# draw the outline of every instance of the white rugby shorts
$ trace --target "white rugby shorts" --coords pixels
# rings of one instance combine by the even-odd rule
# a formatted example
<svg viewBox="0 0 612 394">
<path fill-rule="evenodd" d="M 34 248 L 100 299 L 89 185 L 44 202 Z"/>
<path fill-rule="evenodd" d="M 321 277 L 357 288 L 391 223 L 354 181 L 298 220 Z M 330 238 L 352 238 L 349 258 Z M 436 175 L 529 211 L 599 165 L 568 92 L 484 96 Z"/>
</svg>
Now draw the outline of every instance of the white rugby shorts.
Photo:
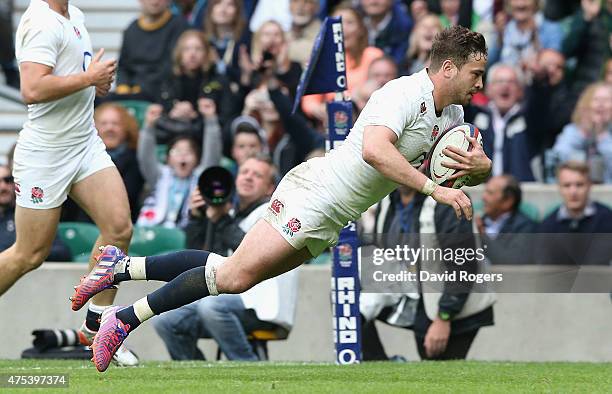
<svg viewBox="0 0 612 394">
<path fill-rule="evenodd" d="M 300 251 L 305 245 L 315 258 L 326 249 L 337 243 L 340 230 L 345 226 L 335 212 L 333 199 L 307 161 L 292 169 L 283 178 L 272 196 L 264 217 L 295 249 Z"/>
<path fill-rule="evenodd" d="M 16 202 L 20 207 L 35 209 L 49 209 L 61 206 L 66 199 L 71 189 L 72 185 L 105 168 L 115 166 L 98 134 L 93 132 L 91 137 L 86 143 L 58 149 L 38 148 L 24 147 L 18 142 L 15 151 L 13 173 L 15 181 Z"/>
</svg>

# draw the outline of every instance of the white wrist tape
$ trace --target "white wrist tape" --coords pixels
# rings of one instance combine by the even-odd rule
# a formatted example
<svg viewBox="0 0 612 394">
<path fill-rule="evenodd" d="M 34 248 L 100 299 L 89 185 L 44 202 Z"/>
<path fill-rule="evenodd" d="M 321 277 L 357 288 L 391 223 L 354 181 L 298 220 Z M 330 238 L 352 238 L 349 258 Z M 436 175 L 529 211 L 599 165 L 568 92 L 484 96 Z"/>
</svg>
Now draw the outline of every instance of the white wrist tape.
<svg viewBox="0 0 612 394">
<path fill-rule="evenodd" d="M 436 183 L 429 179 L 427 179 L 427 180 L 422 189 L 421 188 L 421 193 L 422 193 L 428 196 L 431 196 L 437 187 L 438 186 Z"/>
</svg>

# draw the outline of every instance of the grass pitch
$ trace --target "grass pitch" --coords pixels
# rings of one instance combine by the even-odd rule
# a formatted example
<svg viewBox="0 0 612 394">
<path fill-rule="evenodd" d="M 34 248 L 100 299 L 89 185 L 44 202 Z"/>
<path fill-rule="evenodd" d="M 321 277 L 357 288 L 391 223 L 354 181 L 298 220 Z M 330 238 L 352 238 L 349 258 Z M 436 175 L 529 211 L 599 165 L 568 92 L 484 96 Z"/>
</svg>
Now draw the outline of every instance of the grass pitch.
<svg viewBox="0 0 612 394">
<path fill-rule="evenodd" d="M 294 363 L 267 363 L 147 362 L 136 368 L 117 368 L 112 365 L 106 373 L 99 374 L 91 363 L 78 361 L 0 360 L 0 375 L 13 374 L 69 374 L 69 389 L 43 389 L 61 393 L 73 392 L 82 393 L 172 393 L 176 392 L 225 393 L 261 392 L 328 393 L 352 393 L 367 392 L 381 394 L 415 392 L 561 392 L 612 393 L 612 363 L 529 363 L 458 361 L 452 362 L 366 363 L 360 365 L 340 366 L 330 364 Z M 14 392 L 40 392 L 40 389 L 21 389 Z M 10 392 L 1 387 L 0 392 Z"/>
</svg>

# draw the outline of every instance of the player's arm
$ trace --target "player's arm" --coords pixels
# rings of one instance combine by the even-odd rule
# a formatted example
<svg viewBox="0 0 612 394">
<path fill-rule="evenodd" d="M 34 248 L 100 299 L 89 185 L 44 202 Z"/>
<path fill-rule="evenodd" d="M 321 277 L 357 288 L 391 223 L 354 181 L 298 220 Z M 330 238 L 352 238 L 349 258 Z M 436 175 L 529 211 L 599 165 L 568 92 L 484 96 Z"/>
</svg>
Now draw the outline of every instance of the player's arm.
<svg viewBox="0 0 612 394">
<path fill-rule="evenodd" d="M 53 68 L 43 64 L 34 62 L 26 61 L 20 63 L 21 92 L 25 103 L 30 104 L 43 103 L 63 98 L 88 87 L 95 86 L 99 94 L 105 94 L 109 90 L 113 80 L 116 67 L 116 60 L 100 61 L 104 51 L 100 50 L 93 59 L 87 71 L 77 74 L 62 76 L 53 75 Z"/>
<path fill-rule="evenodd" d="M 388 127 L 379 125 L 365 126 L 363 139 L 362 156 L 365 161 L 387 178 L 397 183 L 422 192 L 429 180 L 425 175 L 413 167 L 401 154 L 394 144 L 399 137 Z M 460 190 L 448 188 L 437 185 L 431 195 L 436 201 L 453 207 L 458 218 L 463 214 L 470 220 L 472 216 L 472 207 L 469 198 Z"/>
</svg>

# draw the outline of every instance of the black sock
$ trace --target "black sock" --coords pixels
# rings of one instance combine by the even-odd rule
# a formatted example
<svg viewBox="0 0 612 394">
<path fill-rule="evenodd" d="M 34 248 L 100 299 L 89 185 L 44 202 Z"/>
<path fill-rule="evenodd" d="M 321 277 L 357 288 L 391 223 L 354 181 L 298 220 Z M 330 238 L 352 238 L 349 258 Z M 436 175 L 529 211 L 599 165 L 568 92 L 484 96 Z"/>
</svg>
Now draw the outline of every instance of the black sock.
<svg viewBox="0 0 612 394">
<path fill-rule="evenodd" d="M 145 263 L 147 279 L 164 281 L 168 282 L 176 278 L 181 274 L 197 267 L 201 267 L 205 266 L 210 252 L 199 250 L 185 250 L 156 256 L 146 257 Z"/>
<path fill-rule="evenodd" d="M 100 327 L 100 321 L 101 315 L 102 314 L 94 312 L 89 309 L 88 308 L 86 316 L 85 325 L 89 330 L 94 331 L 98 331 Z"/>
<path fill-rule="evenodd" d="M 157 315 L 162 313 L 185 305 L 210 295 L 205 280 L 205 266 L 200 266 L 182 273 L 162 287 L 146 297 L 150 308 Z M 133 305 L 118 312 L 117 316 L 122 322 L 130 325 L 130 331 L 136 328 L 141 323 L 134 311 Z"/>
<path fill-rule="evenodd" d="M 168 282 L 175 278 L 182 273 L 196 267 L 200 267 L 205 265 L 210 252 L 199 250 L 184 250 L 186 251 L 175 252 L 154 256 L 149 256 L 145 258 L 145 268 L 147 280 L 156 280 Z M 115 284 L 132 279 L 129 271 L 129 267 L 132 262 L 128 262 L 122 272 L 115 273 L 114 280 Z"/>
</svg>

